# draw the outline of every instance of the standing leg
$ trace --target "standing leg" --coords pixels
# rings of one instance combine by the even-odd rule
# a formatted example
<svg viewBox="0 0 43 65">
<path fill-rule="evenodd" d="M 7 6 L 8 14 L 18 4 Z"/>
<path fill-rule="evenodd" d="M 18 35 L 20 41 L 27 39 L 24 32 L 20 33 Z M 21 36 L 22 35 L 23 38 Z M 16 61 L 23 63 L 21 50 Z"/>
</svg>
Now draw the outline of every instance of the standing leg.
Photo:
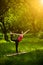
<svg viewBox="0 0 43 65">
<path fill-rule="evenodd" d="M 16 53 L 18 53 L 18 43 L 20 42 L 16 41 Z"/>
<path fill-rule="evenodd" d="M 18 43 L 20 43 L 16 40 L 12 39 L 12 34 L 11 36 L 11 40 L 14 41 L 15 41 L 16 49 L 16 53 L 18 53 Z"/>
</svg>

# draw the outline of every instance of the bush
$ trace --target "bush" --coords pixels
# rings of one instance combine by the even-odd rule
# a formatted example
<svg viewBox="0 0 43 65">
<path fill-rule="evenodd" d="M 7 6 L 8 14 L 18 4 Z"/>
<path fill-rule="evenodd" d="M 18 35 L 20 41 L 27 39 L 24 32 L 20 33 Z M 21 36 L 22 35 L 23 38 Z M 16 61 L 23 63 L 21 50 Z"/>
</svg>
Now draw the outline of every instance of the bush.
<svg viewBox="0 0 43 65">
<path fill-rule="evenodd" d="M 43 39 L 43 32 L 39 32 L 38 34 L 38 38 Z"/>
<path fill-rule="evenodd" d="M 34 33 L 27 33 L 29 34 L 25 34 L 24 37 L 27 38 L 32 38 L 37 36 L 37 34 L 34 35 Z"/>
</svg>

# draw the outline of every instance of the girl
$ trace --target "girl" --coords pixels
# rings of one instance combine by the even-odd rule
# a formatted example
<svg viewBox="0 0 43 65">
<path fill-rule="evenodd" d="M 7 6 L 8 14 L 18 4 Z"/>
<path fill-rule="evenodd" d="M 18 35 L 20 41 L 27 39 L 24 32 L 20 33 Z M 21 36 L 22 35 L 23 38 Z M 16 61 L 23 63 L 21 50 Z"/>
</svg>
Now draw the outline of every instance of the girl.
<svg viewBox="0 0 43 65">
<path fill-rule="evenodd" d="M 26 34 L 29 30 L 28 30 L 24 33 L 23 32 L 22 30 L 21 34 L 13 33 L 11 31 L 10 35 L 11 33 L 11 40 L 14 41 L 15 41 L 16 45 L 16 53 L 18 53 L 18 46 L 19 42 L 23 39 L 24 34 Z M 18 35 L 17 39 L 12 39 L 13 35 L 14 34 Z"/>
</svg>

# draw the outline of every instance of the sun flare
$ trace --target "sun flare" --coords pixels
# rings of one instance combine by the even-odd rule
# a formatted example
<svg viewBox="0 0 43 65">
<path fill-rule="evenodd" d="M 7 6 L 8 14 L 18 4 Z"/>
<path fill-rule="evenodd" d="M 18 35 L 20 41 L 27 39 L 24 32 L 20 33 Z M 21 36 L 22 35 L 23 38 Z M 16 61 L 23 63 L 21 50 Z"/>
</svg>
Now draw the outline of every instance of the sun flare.
<svg viewBox="0 0 43 65">
<path fill-rule="evenodd" d="M 40 0 L 40 4 L 43 5 L 43 0 Z"/>
</svg>

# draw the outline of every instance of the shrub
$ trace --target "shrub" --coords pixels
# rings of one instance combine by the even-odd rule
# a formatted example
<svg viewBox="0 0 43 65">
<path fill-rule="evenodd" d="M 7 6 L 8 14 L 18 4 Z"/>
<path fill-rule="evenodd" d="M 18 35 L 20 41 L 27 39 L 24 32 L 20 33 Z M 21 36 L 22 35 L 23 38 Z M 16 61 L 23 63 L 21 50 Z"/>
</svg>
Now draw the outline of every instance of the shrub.
<svg viewBox="0 0 43 65">
<path fill-rule="evenodd" d="M 43 39 L 43 32 L 39 32 L 38 34 L 38 38 Z"/>
</svg>

